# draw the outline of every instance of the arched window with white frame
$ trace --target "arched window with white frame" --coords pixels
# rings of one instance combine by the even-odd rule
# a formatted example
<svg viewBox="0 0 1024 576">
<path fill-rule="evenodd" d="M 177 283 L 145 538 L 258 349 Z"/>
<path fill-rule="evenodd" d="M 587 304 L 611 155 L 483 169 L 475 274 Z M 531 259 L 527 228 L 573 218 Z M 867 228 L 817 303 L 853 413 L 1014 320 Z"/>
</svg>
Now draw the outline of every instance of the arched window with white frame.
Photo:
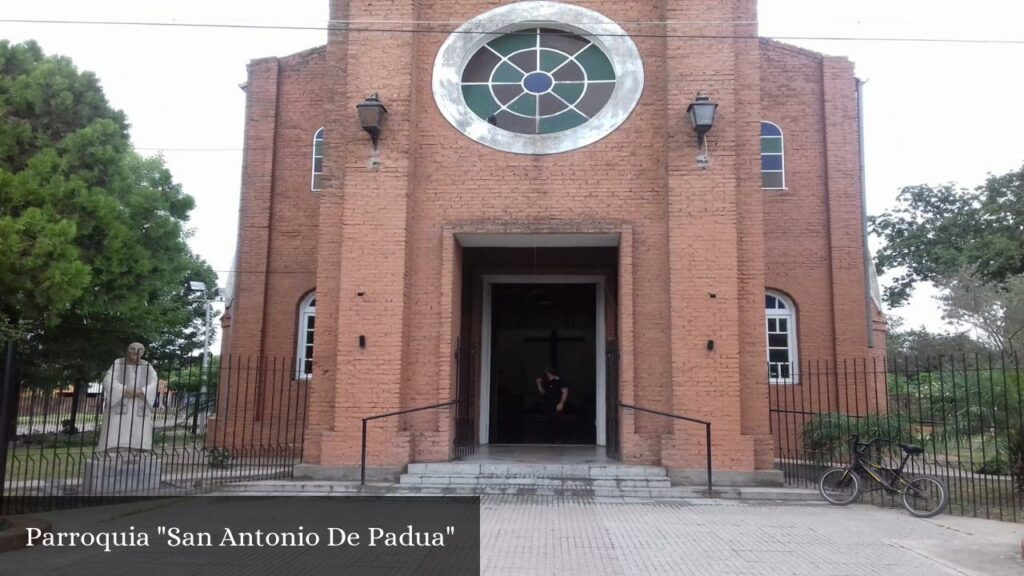
<svg viewBox="0 0 1024 576">
<path fill-rule="evenodd" d="M 323 126 L 314 133 L 312 152 L 312 167 L 311 190 L 315 192 L 321 190 L 321 182 L 323 170 L 325 131 Z"/>
<path fill-rule="evenodd" d="M 316 305 L 316 293 L 312 292 L 303 299 L 299 307 L 296 364 L 296 379 L 307 379 L 311 377 L 313 372 L 313 358 Z"/>
<path fill-rule="evenodd" d="M 761 121 L 761 163 L 762 189 L 785 189 L 785 161 L 783 132 L 779 126 L 769 121 Z"/>
<path fill-rule="evenodd" d="M 770 380 L 774 383 L 797 383 L 799 366 L 797 352 L 796 310 L 792 300 L 778 292 L 766 291 L 765 306 L 767 346 L 767 356 Z"/>
</svg>

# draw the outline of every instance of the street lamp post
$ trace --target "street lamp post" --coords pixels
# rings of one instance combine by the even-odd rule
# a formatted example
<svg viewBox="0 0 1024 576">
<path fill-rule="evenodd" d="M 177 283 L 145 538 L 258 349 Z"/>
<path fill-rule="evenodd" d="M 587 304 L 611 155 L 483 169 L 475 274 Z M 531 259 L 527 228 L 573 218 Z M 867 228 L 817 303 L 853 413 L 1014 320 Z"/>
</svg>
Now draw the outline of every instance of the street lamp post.
<svg viewBox="0 0 1024 576">
<path fill-rule="evenodd" d="M 200 281 L 188 281 L 188 288 L 189 292 L 202 294 L 204 299 L 205 317 L 204 345 L 201 368 L 199 396 L 196 405 L 196 412 L 193 418 L 193 434 L 198 426 L 198 416 L 200 404 L 206 397 L 208 393 L 208 382 L 210 366 L 210 350 L 212 327 L 212 306 L 214 302 L 223 301 L 218 288 L 218 295 L 212 299 L 207 296 L 207 287 L 205 283 Z M 202 420 L 205 427 L 205 412 Z"/>
<path fill-rule="evenodd" d="M 210 343 L 212 327 L 212 301 L 208 299 L 205 303 L 205 322 L 204 347 L 202 365 L 202 369 L 206 377 L 202 378 L 200 392 L 202 398 L 207 394 L 207 381 L 210 364 Z"/>
</svg>

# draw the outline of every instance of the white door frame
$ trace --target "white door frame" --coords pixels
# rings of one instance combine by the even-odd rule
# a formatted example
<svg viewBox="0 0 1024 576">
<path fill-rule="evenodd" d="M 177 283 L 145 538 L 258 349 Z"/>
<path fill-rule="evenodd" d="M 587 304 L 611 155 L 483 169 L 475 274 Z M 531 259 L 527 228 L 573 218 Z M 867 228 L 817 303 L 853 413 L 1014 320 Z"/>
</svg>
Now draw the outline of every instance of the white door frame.
<svg viewBox="0 0 1024 576">
<path fill-rule="evenodd" d="M 490 393 L 492 318 L 492 284 L 595 284 L 596 315 L 595 338 L 596 367 L 595 368 L 596 412 L 595 416 L 596 444 L 603 447 L 606 443 L 606 346 L 605 277 L 597 275 L 483 275 L 482 341 L 480 371 L 480 421 L 479 432 L 480 444 L 489 444 Z"/>
</svg>

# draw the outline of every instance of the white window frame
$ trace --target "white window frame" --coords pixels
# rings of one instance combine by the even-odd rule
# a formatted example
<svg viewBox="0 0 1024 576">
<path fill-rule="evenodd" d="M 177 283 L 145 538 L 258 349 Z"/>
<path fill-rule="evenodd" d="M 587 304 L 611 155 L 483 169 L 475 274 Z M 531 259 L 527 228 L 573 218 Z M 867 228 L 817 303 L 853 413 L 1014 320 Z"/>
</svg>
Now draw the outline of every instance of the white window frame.
<svg viewBox="0 0 1024 576">
<path fill-rule="evenodd" d="M 316 192 L 320 191 L 322 188 L 318 186 L 317 176 L 323 176 L 322 165 L 324 157 L 323 154 L 323 144 L 325 141 L 325 131 L 322 126 L 314 134 L 311 155 L 311 191 Z M 317 159 L 321 159 L 321 171 L 316 171 L 316 165 Z M 317 154 L 317 142 L 321 143 L 320 154 Z"/>
<path fill-rule="evenodd" d="M 799 384 L 798 332 L 796 307 L 789 297 L 777 291 L 767 290 L 765 294 L 778 300 L 785 306 L 785 310 L 765 308 L 766 360 L 769 369 L 768 373 L 770 382 L 774 384 Z M 771 370 L 770 352 L 772 349 L 768 340 L 770 322 L 773 319 L 785 319 L 787 323 L 789 362 L 789 378 L 771 378 Z"/>
<path fill-rule="evenodd" d="M 759 161 L 763 162 L 764 155 L 779 156 L 781 159 L 781 170 L 764 170 L 763 165 L 760 172 L 762 176 L 762 189 L 767 190 L 786 190 L 786 169 L 785 146 L 785 139 L 784 132 L 779 125 L 770 121 L 765 120 L 761 121 L 762 125 L 767 124 L 776 128 L 779 132 L 779 136 L 760 136 L 762 143 L 765 138 L 779 138 L 781 145 L 781 152 L 777 153 L 770 153 L 760 152 Z M 782 174 L 782 182 L 780 187 L 765 187 L 763 184 L 763 176 L 765 172 L 775 173 L 777 172 Z"/>
<path fill-rule="evenodd" d="M 314 291 L 307 295 L 300 303 L 298 317 L 296 345 L 296 353 L 295 380 L 309 380 L 312 376 L 312 370 L 308 374 L 305 370 L 306 354 L 309 345 L 308 338 L 310 330 L 307 327 L 308 320 L 316 317 L 316 292 Z M 315 322 L 312 331 L 315 336 Z M 313 357 L 311 355 L 308 360 L 313 361 Z"/>
</svg>

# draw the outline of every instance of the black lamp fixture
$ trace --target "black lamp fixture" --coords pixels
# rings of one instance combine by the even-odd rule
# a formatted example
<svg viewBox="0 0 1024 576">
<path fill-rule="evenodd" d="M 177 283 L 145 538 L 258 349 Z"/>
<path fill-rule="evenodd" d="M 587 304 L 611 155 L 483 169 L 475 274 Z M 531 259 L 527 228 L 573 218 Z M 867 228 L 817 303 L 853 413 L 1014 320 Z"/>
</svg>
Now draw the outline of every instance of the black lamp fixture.
<svg viewBox="0 0 1024 576">
<path fill-rule="evenodd" d="M 699 92 L 694 101 L 687 107 L 687 113 L 698 138 L 698 146 L 702 146 L 705 142 L 704 136 L 713 126 L 718 104 L 710 101 L 708 97 Z"/>
<path fill-rule="evenodd" d="M 359 119 L 363 129 L 370 135 L 374 148 L 376 149 L 378 140 L 387 111 L 385 107 L 381 102 L 377 93 L 374 93 L 356 106 Z"/>
</svg>

